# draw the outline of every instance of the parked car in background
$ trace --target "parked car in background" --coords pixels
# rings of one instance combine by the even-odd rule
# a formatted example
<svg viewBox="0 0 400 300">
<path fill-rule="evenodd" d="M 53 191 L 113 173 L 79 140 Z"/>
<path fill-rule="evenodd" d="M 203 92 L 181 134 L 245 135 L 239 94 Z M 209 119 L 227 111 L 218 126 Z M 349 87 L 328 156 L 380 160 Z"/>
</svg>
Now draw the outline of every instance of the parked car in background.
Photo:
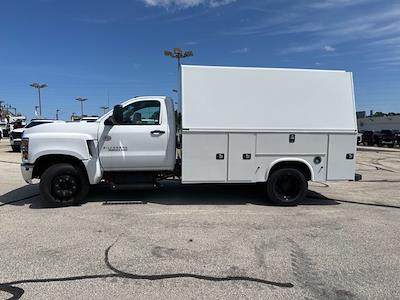
<svg viewBox="0 0 400 300">
<path fill-rule="evenodd" d="M 361 145 L 363 142 L 363 138 L 362 140 L 363 134 L 360 132 L 358 132 L 357 137 L 357 145 Z"/>
<path fill-rule="evenodd" d="M 375 140 L 375 144 L 379 145 L 377 146 L 382 146 L 386 145 L 391 148 L 396 144 L 396 138 L 395 133 L 391 130 L 381 130 L 381 131 L 374 134 Z"/>
<path fill-rule="evenodd" d="M 6 136 L 8 137 L 12 130 L 19 128 L 24 127 L 27 125 L 25 116 L 10 116 L 8 119 L 6 131 L 7 131 L 7 135 L 3 135 L 6 137 Z"/>
<path fill-rule="evenodd" d="M 10 143 L 11 147 L 14 152 L 19 152 L 20 150 L 22 136 L 25 129 L 31 128 L 39 125 L 51 123 L 64 123 L 64 121 L 47 119 L 32 119 L 30 123 L 24 127 L 20 128 L 13 129 L 10 133 L 9 137 L 10 139 Z"/>
<path fill-rule="evenodd" d="M 394 131 L 393 131 L 395 136 L 395 140 L 397 145 L 400 145 L 400 131 L 396 130 Z"/>
<path fill-rule="evenodd" d="M 0 139 L 7 136 L 8 135 L 7 128 L 7 121 L 5 120 L 0 120 Z"/>
<path fill-rule="evenodd" d="M 373 146 L 375 143 L 375 139 L 374 132 L 372 131 L 363 131 L 362 134 L 362 144 L 368 146 Z"/>
<path fill-rule="evenodd" d="M 95 122 L 97 121 L 99 117 L 97 116 L 86 116 L 88 117 L 84 117 L 79 121 L 82 122 Z"/>
</svg>

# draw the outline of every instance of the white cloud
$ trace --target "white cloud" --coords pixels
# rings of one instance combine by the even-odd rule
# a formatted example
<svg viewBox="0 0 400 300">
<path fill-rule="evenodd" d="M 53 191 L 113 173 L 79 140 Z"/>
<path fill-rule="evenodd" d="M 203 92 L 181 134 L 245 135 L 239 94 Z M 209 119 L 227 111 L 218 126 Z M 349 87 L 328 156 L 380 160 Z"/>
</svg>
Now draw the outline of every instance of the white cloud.
<svg viewBox="0 0 400 300">
<path fill-rule="evenodd" d="M 183 44 L 190 46 L 194 46 L 200 44 L 200 42 L 198 41 L 188 41 Z"/>
<path fill-rule="evenodd" d="M 244 48 L 236 49 L 231 51 L 232 54 L 245 54 L 249 52 L 250 50 L 249 48 L 245 47 Z"/>
<path fill-rule="evenodd" d="M 328 52 L 332 52 L 336 51 L 336 48 L 333 47 L 329 45 L 325 45 L 323 49 L 324 49 L 324 51 Z"/>
<path fill-rule="evenodd" d="M 194 7 L 202 5 L 207 6 L 213 8 L 229 4 L 234 2 L 237 0 L 142 0 L 146 5 L 154 7 L 158 7 L 156 6 L 167 8 L 178 8 L 182 9 Z"/>
<path fill-rule="evenodd" d="M 328 8 L 343 7 L 350 6 L 354 6 L 367 3 L 370 2 L 377 1 L 375 0 L 320 0 L 313 3 L 309 4 L 310 7 L 323 9 Z"/>
</svg>

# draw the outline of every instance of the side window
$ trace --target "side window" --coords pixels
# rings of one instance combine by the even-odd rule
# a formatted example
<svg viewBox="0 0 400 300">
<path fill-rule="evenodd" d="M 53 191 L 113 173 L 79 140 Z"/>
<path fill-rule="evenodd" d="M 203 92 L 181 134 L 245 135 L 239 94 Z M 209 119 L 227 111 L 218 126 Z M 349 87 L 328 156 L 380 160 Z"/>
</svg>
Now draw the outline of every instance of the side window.
<svg viewBox="0 0 400 300">
<path fill-rule="evenodd" d="M 123 108 L 123 123 L 121 124 L 128 125 L 160 125 L 160 101 L 140 101 L 131 104 Z"/>
</svg>

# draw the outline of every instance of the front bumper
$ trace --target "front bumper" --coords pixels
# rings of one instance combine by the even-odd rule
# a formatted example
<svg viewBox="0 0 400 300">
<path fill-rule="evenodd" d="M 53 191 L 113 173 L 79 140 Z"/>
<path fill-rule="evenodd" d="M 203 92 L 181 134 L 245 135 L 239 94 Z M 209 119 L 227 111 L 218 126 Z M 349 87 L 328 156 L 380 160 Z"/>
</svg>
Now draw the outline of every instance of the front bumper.
<svg viewBox="0 0 400 300">
<path fill-rule="evenodd" d="M 32 184 L 32 176 L 34 165 L 32 164 L 22 163 L 21 166 L 21 170 L 22 176 L 25 182 Z"/>
<path fill-rule="evenodd" d="M 20 146 L 21 144 L 21 139 L 19 138 L 15 138 L 17 139 L 10 138 L 10 145 L 13 146 Z"/>
</svg>

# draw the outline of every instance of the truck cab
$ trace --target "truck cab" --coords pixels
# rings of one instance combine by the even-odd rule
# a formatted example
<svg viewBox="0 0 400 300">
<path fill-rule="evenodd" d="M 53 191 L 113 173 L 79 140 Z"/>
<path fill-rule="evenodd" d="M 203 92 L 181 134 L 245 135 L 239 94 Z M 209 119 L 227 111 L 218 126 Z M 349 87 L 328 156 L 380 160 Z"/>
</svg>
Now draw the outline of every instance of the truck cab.
<svg viewBox="0 0 400 300">
<path fill-rule="evenodd" d="M 139 97 L 114 107 L 114 113 L 110 112 L 99 119 L 98 126 L 98 146 L 100 163 L 103 170 L 107 172 L 112 171 L 172 171 L 175 167 L 175 126 L 174 111 L 172 99 L 165 97 Z"/>
<path fill-rule="evenodd" d="M 167 97 L 149 97 L 136 97 L 116 106 L 114 110 L 104 115 L 95 122 L 83 123 L 54 123 L 26 129 L 21 143 L 22 161 L 21 168 L 24 180 L 31 184 L 33 178 L 40 178 L 42 196 L 49 202 L 55 202 L 68 205 L 80 201 L 87 191 L 89 185 L 98 184 L 103 178 L 113 185 L 126 181 L 128 173 L 135 177 L 131 180 L 136 181 L 139 173 L 141 178 L 152 179 L 174 170 L 176 162 L 176 151 L 175 147 L 176 135 L 175 114 L 172 100 Z M 74 191 L 78 193 L 72 197 Z"/>
</svg>

